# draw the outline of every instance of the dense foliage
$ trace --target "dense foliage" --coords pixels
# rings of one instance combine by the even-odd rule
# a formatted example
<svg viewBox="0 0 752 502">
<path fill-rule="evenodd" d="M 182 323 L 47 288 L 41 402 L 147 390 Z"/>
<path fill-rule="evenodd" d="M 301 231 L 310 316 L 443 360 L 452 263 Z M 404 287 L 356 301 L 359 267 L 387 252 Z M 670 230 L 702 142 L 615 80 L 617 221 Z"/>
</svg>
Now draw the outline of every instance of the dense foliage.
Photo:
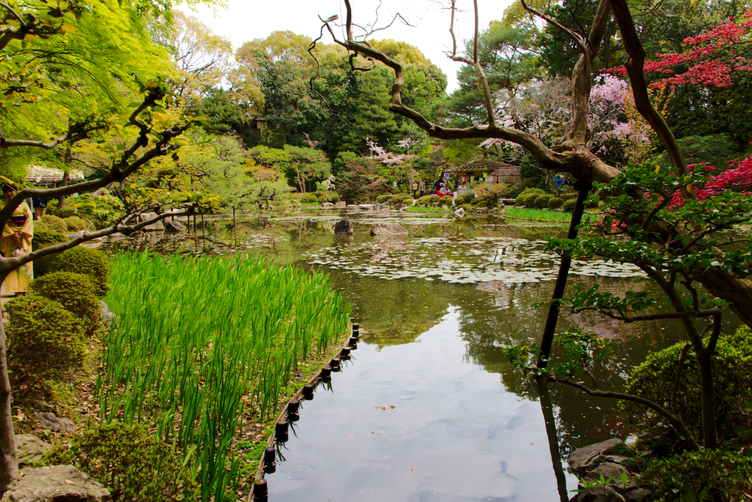
<svg viewBox="0 0 752 502">
<path fill-rule="evenodd" d="M 113 501 L 126 502 L 149 501 L 194 501 L 199 499 L 199 490 L 190 468 L 186 466 L 173 447 L 158 439 L 144 427 L 113 422 L 85 430 L 46 453 L 43 462 L 50 465 L 67 464 L 73 465 L 100 482 L 110 490 Z"/>
<path fill-rule="evenodd" d="M 94 286 L 94 294 L 98 297 L 102 297 L 108 292 L 108 274 L 110 267 L 110 262 L 106 255 L 100 251 L 95 249 L 83 247 L 77 247 L 66 251 L 54 257 L 51 264 L 51 269 L 55 271 L 64 272 L 69 272 L 88 276 Z"/>
<path fill-rule="evenodd" d="M 37 279 L 32 284 L 32 289 L 35 295 L 39 295 L 58 302 L 82 322 L 88 336 L 93 336 L 100 324 L 100 308 L 99 301 L 95 294 L 95 288 L 89 277 L 80 273 L 62 272 L 53 272 Z"/>
</svg>

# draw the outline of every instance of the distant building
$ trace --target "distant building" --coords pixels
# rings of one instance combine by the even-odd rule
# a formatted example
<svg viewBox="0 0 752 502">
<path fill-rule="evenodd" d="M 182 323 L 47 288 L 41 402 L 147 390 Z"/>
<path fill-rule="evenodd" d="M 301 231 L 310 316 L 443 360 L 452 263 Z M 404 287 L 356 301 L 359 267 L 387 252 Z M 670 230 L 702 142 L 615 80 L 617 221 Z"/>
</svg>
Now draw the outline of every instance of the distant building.
<svg viewBox="0 0 752 502">
<path fill-rule="evenodd" d="M 457 167 L 445 169 L 444 173 L 449 175 L 455 185 L 461 190 L 464 181 L 483 180 L 488 183 L 504 183 L 513 184 L 521 181 L 520 171 L 520 167 L 497 161 L 485 159 L 479 159 Z"/>
<path fill-rule="evenodd" d="M 33 165 L 33 164 L 26 167 L 27 177 L 26 175 L 25 180 L 39 186 L 40 185 L 55 185 L 63 180 L 64 175 L 64 171 L 60 169 L 50 168 L 43 165 Z M 74 182 L 79 182 L 84 180 L 84 176 L 82 172 L 78 170 L 69 170 L 69 181 Z"/>
</svg>

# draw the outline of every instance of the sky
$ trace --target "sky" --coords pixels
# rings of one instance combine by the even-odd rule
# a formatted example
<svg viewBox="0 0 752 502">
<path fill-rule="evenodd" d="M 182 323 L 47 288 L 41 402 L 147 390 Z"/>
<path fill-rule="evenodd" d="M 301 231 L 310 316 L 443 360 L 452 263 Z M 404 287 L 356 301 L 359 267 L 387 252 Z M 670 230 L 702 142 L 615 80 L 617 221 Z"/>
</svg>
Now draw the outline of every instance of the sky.
<svg viewBox="0 0 752 502">
<path fill-rule="evenodd" d="M 180 8 L 198 18 L 215 33 L 229 39 L 236 48 L 253 39 L 265 38 L 274 31 L 287 30 L 314 38 L 318 37 L 321 23 L 317 17 L 328 18 L 335 14 L 345 19 L 344 2 L 340 0 L 227 0 L 229 8 L 213 10 L 204 6 L 192 12 L 185 7 Z M 463 65 L 449 60 L 443 52 L 451 49 L 451 37 L 449 33 L 450 12 L 442 7 L 448 4 L 450 0 L 382 0 L 375 26 L 385 26 L 398 12 L 414 26 L 407 26 L 398 22 L 375 35 L 374 38 L 389 38 L 406 42 L 419 48 L 427 58 L 442 69 L 448 78 L 448 93 L 457 88 L 456 73 Z M 455 33 L 459 41 L 471 38 L 474 31 L 472 0 L 458 0 L 457 5 L 460 10 L 455 20 Z M 505 8 L 515 0 L 479 0 L 479 23 L 481 31 L 489 26 L 490 20 L 501 19 Z M 363 25 L 374 24 L 379 0 L 351 0 L 354 12 L 354 22 Z M 324 39 L 324 43 L 333 43 L 328 33 Z"/>
</svg>

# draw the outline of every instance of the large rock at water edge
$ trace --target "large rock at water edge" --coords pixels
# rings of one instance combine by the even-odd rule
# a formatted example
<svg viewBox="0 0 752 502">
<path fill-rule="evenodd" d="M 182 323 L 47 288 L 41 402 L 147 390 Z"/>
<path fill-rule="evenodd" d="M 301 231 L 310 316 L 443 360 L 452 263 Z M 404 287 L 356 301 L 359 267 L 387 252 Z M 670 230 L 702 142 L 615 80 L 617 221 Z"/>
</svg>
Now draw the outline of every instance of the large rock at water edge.
<svg viewBox="0 0 752 502">
<path fill-rule="evenodd" d="M 186 227 L 181 223 L 177 221 L 169 220 L 164 220 L 163 225 L 164 223 L 164 228 L 166 233 L 181 233 L 186 231 Z"/>
<path fill-rule="evenodd" d="M 349 235 L 353 234 L 353 226 L 351 220 L 343 219 L 335 224 L 334 231 L 335 235 Z"/>
<path fill-rule="evenodd" d="M 373 224 L 371 228 L 371 235 L 390 236 L 405 236 L 409 235 L 408 230 L 404 227 L 400 225 L 380 224 Z"/>
<path fill-rule="evenodd" d="M 2 502 L 107 502 L 111 500 L 111 495 L 108 489 L 92 478 L 69 465 L 63 465 L 23 470 L 23 477 L 13 482 L 2 498 Z"/>
</svg>

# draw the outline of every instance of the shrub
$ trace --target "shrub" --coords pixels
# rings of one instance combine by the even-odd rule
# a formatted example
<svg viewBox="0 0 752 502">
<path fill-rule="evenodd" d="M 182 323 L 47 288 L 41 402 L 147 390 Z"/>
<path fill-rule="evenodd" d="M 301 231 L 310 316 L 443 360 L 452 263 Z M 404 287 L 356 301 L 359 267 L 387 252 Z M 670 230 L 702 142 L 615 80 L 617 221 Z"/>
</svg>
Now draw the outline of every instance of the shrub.
<svg viewBox="0 0 752 502">
<path fill-rule="evenodd" d="M 78 246 L 63 252 L 55 256 L 52 261 L 52 270 L 57 271 L 66 271 L 85 275 L 89 277 L 94 286 L 94 292 L 97 297 L 102 297 L 108 292 L 107 279 L 107 275 L 109 271 L 110 265 L 108 258 L 101 252 L 94 249 Z"/>
<path fill-rule="evenodd" d="M 319 199 L 316 194 L 310 193 L 306 193 L 301 195 L 300 200 L 301 203 L 318 203 Z"/>
<path fill-rule="evenodd" d="M 578 192 L 576 191 L 568 191 L 560 194 L 560 197 L 566 201 L 571 199 L 575 199 L 576 200 L 578 196 Z"/>
<path fill-rule="evenodd" d="M 98 193 L 98 195 L 88 193 L 84 194 L 78 194 L 68 198 L 66 204 L 63 208 L 69 207 L 75 210 L 76 214 L 93 222 L 96 228 L 103 228 L 111 225 L 124 215 L 124 207 L 122 201 L 105 189 Z"/>
<path fill-rule="evenodd" d="M 697 362 L 691 350 L 682 357 L 686 343 L 680 343 L 659 351 L 649 354 L 645 361 L 630 373 L 626 386 L 626 391 L 664 405 L 678 414 L 696 437 L 700 437 L 702 415 L 701 411 L 699 373 Z M 719 441 L 730 441 L 742 430 L 750 427 L 735 413 L 739 410 L 748 410 L 752 405 L 752 331 L 744 325 L 735 334 L 719 339 L 713 358 L 715 397 L 715 415 Z M 661 419 L 635 403 L 625 402 L 620 405 L 628 417 L 628 422 L 641 427 L 654 427 Z"/>
<path fill-rule="evenodd" d="M 392 195 L 379 195 L 378 197 L 377 195 L 376 201 L 381 204 L 387 203 L 390 199 L 391 199 Z"/>
<path fill-rule="evenodd" d="M 564 203 L 563 199 L 558 197 L 554 197 L 549 200 L 548 207 L 550 209 L 557 209 L 562 207 Z"/>
<path fill-rule="evenodd" d="M 335 204 L 340 201 L 340 197 L 338 193 L 337 192 L 329 191 L 331 192 L 327 192 L 323 193 L 322 202 L 325 202 Z"/>
<path fill-rule="evenodd" d="M 416 205 L 427 206 L 431 206 L 435 203 L 440 202 L 442 198 L 437 195 L 426 195 L 416 200 Z"/>
<path fill-rule="evenodd" d="M 32 250 L 36 250 L 57 244 L 70 241 L 67 235 L 61 232 L 46 227 L 34 228 L 34 236 L 32 240 Z M 34 261 L 35 269 L 37 266 L 37 260 Z"/>
<path fill-rule="evenodd" d="M 45 454 L 43 461 L 48 465 L 61 464 L 70 464 L 96 479 L 111 490 L 113 501 L 125 502 L 148 501 L 195 501 L 201 498 L 198 488 L 189 468 L 183 466 L 179 457 L 171 447 L 151 434 L 143 426 L 131 426 L 119 423 L 98 425 L 74 437 L 70 444 L 57 446 Z"/>
<path fill-rule="evenodd" d="M 562 207 L 564 211 L 571 212 L 573 212 L 576 204 L 576 199 L 568 199 L 567 201 L 566 199 Z"/>
<path fill-rule="evenodd" d="M 550 200 L 554 198 L 553 194 L 541 194 L 543 195 L 538 195 L 535 199 L 532 207 L 542 209 L 548 207 Z"/>
<path fill-rule="evenodd" d="M 71 216 L 63 219 L 67 227 L 68 231 L 77 232 L 81 230 L 85 230 L 89 227 L 89 223 L 80 217 L 76 216 Z"/>
<path fill-rule="evenodd" d="M 524 206 L 531 208 L 534 207 L 535 202 L 536 200 L 541 194 L 534 193 L 528 195 L 524 197 Z"/>
<path fill-rule="evenodd" d="M 536 188 L 527 188 L 515 198 L 515 206 L 527 205 L 525 202 L 528 197 L 532 195 L 539 195 L 545 193 L 543 190 Z"/>
<path fill-rule="evenodd" d="M 463 194 L 455 196 L 455 205 L 462 205 L 467 204 L 471 202 L 475 196 L 476 195 L 472 192 L 468 192 Z"/>
<path fill-rule="evenodd" d="M 64 219 L 72 216 L 77 213 L 77 207 L 67 204 L 62 207 L 54 211 L 54 216 Z"/>
<path fill-rule="evenodd" d="M 82 321 L 88 336 L 93 336 L 100 324 L 100 315 L 99 302 L 94 293 L 94 286 L 89 278 L 85 275 L 68 272 L 53 272 L 33 281 L 31 286 L 34 293 L 58 302 L 78 319 Z"/>
<path fill-rule="evenodd" d="M 487 196 L 477 197 L 472 201 L 472 206 L 477 207 L 484 207 L 489 208 L 497 206 L 498 200 L 494 197 L 490 195 L 485 195 Z"/>
<path fill-rule="evenodd" d="M 407 194 L 398 194 L 390 197 L 389 202 L 391 205 L 406 204 L 412 204 L 413 200 L 411 195 Z"/>
<path fill-rule="evenodd" d="M 27 380 L 33 382 L 45 379 L 64 379 L 83 367 L 84 355 L 84 330 L 81 322 L 77 319 L 59 303 L 39 295 L 33 294 L 8 301 L 3 307 L 8 316 L 5 326 L 9 364 L 12 370 L 10 374 L 14 387 L 18 388 L 20 383 Z"/>
<path fill-rule="evenodd" d="M 752 483 L 749 476 L 752 471 L 752 458 L 746 457 L 739 453 L 717 450 L 701 450 L 699 451 L 690 451 L 651 463 L 640 478 L 640 482 L 648 486 L 655 500 L 714 500 L 713 491 L 726 501 L 747 499 L 745 495 L 752 492 Z"/>
<path fill-rule="evenodd" d="M 515 183 L 512 187 L 508 189 L 508 194 L 504 197 L 515 198 L 521 194 L 527 189 L 533 188 L 537 181 L 533 178 L 528 178 Z"/>
<path fill-rule="evenodd" d="M 62 218 L 53 215 L 45 214 L 41 220 L 46 228 L 55 230 L 62 233 L 67 233 L 67 226 L 65 222 Z"/>
</svg>

